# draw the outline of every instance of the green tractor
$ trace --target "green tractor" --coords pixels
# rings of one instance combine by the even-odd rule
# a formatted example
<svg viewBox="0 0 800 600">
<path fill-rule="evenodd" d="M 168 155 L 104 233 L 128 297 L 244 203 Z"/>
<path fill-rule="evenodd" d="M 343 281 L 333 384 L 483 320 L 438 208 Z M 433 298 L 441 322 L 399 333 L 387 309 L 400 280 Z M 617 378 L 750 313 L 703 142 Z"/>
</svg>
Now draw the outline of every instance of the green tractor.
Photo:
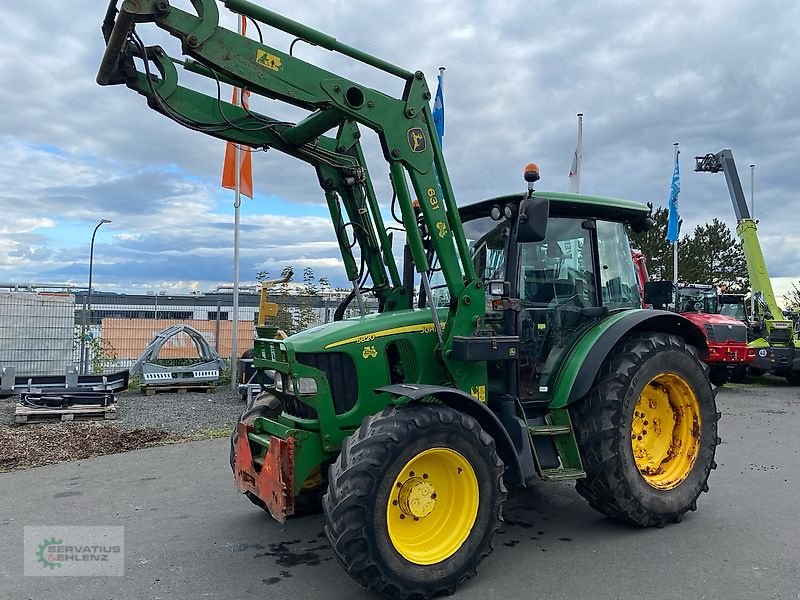
<svg viewBox="0 0 800 600">
<path fill-rule="evenodd" d="M 392 598 L 423 598 L 454 591 L 489 553 L 501 522 L 508 487 L 526 488 L 538 481 L 576 480 L 576 490 L 597 510 L 613 519 L 643 527 L 663 527 L 695 509 L 713 468 L 719 415 L 702 357 L 707 351 L 704 338 L 679 314 L 641 308 L 626 230 L 649 227 L 648 207 L 631 201 L 533 191 L 540 174 L 534 164 L 525 169 L 526 190 L 458 208 L 429 107 L 431 95 L 422 72 L 409 72 L 245 0 L 224 0 L 231 11 L 400 78 L 403 96 L 395 98 L 302 61 L 292 55 L 218 26 L 218 4 L 212 0 L 192 0 L 196 15 L 173 7 L 165 0 L 125 0 L 118 11 L 111 0 L 103 28 L 107 46 L 97 79 L 101 85 L 124 84 L 146 97 L 150 107 L 191 129 L 256 149 L 277 149 L 312 165 L 323 190 L 352 292 L 346 301 L 362 305 L 367 290 L 378 300 L 379 313 L 338 320 L 277 341 L 261 327 L 253 349 L 256 368 L 273 372 L 275 380 L 248 406 L 231 439 L 231 462 L 237 489 L 280 522 L 322 506 L 326 534 L 341 565 L 361 585 Z M 180 86 L 176 66 L 306 110 L 308 116 L 292 124 Z M 360 145 L 361 127 L 377 133 L 391 180 L 393 224 L 386 225 Z M 173 60 L 159 47 L 145 45 L 135 27 L 150 22 L 179 39 L 186 60 Z"/>
</svg>

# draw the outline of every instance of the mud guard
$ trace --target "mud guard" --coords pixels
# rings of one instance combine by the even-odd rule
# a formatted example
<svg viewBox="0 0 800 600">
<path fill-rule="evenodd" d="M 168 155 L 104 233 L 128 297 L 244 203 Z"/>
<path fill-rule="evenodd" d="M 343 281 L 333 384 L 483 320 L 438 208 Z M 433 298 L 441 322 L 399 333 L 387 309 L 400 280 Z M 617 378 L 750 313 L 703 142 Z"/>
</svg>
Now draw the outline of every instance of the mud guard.
<svg viewBox="0 0 800 600">
<path fill-rule="evenodd" d="M 495 413 L 483 402 L 458 389 L 443 386 L 416 384 L 396 384 L 376 389 L 376 392 L 385 392 L 397 397 L 418 401 L 426 397 L 434 397 L 447 406 L 474 418 L 489 435 L 494 439 L 498 453 L 511 475 L 511 483 L 524 487 L 526 480 L 531 479 L 535 474 L 532 450 L 529 443 L 519 451 L 513 443 L 508 431 Z"/>
<path fill-rule="evenodd" d="M 622 338 L 631 333 L 642 332 L 660 332 L 675 335 L 682 338 L 689 344 L 697 348 L 701 356 L 707 355 L 708 350 L 705 336 L 695 324 L 678 314 L 667 311 L 651 309 L 629 310 L 618 315 L 612 315 L 604 320 L 611 323 L 606 326 L 598 325 L 578 341 L 565 361 L 560 371 L 556 382 L 554 398 L 550 405 L 551 409 L 563 408 L 585 395 L 591 388 L 603 362 L 611 350 Z"/>
</svg>

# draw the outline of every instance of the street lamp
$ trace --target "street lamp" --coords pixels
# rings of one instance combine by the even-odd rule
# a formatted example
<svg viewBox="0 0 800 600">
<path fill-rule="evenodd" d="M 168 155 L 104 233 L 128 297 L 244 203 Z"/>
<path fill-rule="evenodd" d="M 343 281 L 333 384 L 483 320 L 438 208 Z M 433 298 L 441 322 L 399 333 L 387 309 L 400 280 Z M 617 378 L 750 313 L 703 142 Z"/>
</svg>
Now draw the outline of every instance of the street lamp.
<svg viewBox="0 0 800 600">
<path fill-rule="evenodd" d="M 90 257 L 88 283 L 87 302 L 87 308 L 84 312 L 82 334 L 83 351 L 81 357 L 81 373 L 86 375 L 88 364 L 88 347 L 86 343 L 87 315 L 91 311 L 92 303 L 92 282 L 93 260 L 93 252 L 96 233 L 101 226 L 106 223 L 111 223 L 111 220 L 105 219 L 101 219 L 94 229 L 91 239 L 90 250 Z"/>
</svg>

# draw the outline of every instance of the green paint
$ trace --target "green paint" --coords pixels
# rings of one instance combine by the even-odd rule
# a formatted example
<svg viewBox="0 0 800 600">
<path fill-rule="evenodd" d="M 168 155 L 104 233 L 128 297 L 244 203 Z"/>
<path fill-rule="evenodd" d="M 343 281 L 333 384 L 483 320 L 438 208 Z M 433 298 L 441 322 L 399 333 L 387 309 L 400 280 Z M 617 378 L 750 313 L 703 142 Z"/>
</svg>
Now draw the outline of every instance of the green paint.
<svg viewBox="0 0 800 600">
<path fill-rule="evenodd" d="M 574 344 L 565 359 L 556 378 L 551 401 L 549 405 L 551 409 L 560 409 L 567 406 L 569 395 L 576 380 L 579 371 L 586 357 L 592 352 L 601 336 L 615 323 L 628 315 L 630 311 L 621 311 L 612 314 L 602 319 L 594 326 L 586 331 Z M 610 351 L 611 347 L 605 350 Z"/>
</svg>

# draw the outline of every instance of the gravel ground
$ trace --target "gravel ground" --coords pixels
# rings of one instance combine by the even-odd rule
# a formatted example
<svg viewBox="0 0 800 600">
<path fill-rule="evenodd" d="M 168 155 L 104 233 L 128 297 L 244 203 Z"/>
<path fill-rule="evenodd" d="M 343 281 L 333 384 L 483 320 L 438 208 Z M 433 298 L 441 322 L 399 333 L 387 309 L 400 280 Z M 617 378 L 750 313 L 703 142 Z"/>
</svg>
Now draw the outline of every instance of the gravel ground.
<svg viewBox="0 0 800 600">
<path fill-rule="evenodd" d="M 159 393 L 150 397 L 139 392 L 126 391 L 117 396 L 118 419 L 113 423 L 126 430 L 149 428 L 159 429 L 181 437 L 186 436 L 190 437 L 211 430 L 232 429 L 244 408 L 244 404 L 237 395 L 227 387 L 220 386 L 214 393 L 189 392 L 185 394 L 169 393 Z M 14 409 L 17 397 L 0 400 L 0 427 L 6 427 L 14 424 Z"/>
<path fill-rule="evenodd" d="M 125 429 L 148 428 L 158 428 L 180 436 L 190 436 L 212 430 L 232 430 L 244 408 L 244 404 L 236 393 L 232 392 L 228 386 L 219 386 L 214 393 L 188 392 L 186 394 L 164 393 L 148 396 L 138 392 L 126 392 L 118 396 L 118 424 Z"/>
<path fill-rule="evenodd" d="M 150 396 L 137 392 L 126 391 L 117 396 L 117 420 L 16 425 L 14 421 L 14 409 L 18 397 L 0 399 L 0 471 L 24 468 L 79 459 L 97 455 L 115 453 L 153 445 L 189 440 L 228 436 L 245 406 L 240 397 L 227 386 L 219 386 L 215 392 L 160 393 Z"/>
</svg>

